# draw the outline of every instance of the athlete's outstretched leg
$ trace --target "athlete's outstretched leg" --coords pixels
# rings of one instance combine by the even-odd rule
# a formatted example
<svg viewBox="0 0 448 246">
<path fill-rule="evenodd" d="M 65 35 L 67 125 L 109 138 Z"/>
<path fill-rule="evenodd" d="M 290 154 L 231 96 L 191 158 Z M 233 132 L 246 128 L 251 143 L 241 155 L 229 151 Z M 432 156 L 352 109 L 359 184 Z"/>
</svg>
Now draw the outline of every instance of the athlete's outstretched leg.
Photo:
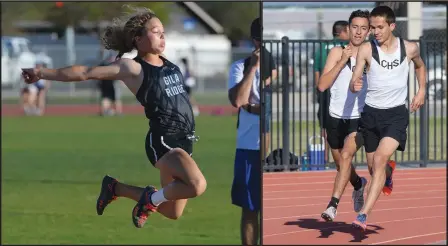
<svg viewBox="0 0 448 246">
<path fill-rule="evenodd" d="M 186 202 L 185 199 L 193 198 L 202 194 L 206 188 L 206 181 L 202 173 L 199 169 L 196 163 L 187 152 L 180 148 L 173 148 L 155 163 L 155 167 L 159 169 L 162 177 L 172 177 L 173 181 L 168 184 L 158 191 L 150 187 L 146 188 L 133 210 L 133 223 L 139 228 L 143 226 L 150 212 L 158 211 L 168 218 L 175 219 L 180 217 Z M 172 201 L 166 205 L 163 203 Z"/>
<path fill-rule="evenodd" d="M 330 148 L 335 163 L 337 172 L 336 175 L 331 199 L 327 206 L 326 210 L 321 214 L 321 217 L 326 221 L 333 221 L 336 216 L 337 212 L 337 209 L 341 195 L 335 194 L 335 191 L 339 190 L 338 184 L 341 182 L 339 182 L 340 176 L 340 168 L 339 164 L 340 160 L 340 153 L 341 149 L 334 149 Z"/>
<path fill-rule="evenodd" d="M 102 199 L 98 199 L 97 208 L 98 214 L 102 215 L 105 208 L 108 204 L 114 200 L 119 197 L 125 197 L 133 200 L 137 202 L 139 201 L 145 189 L 143 188 L 119 182 L 115 179 L 111 177 L 107 176 L 103 179 L 103 187 L 100 197 L 104 197 Z M 187 202 L 187 198 L 174 201 L 167 201 L 163 203 L 157 208 L 158 212 L 171 219 L 178 219 L 182 214 Z M 175 180 L 172 176 L 168 175 L 163 176 L 161 172 L 161 184 L 162 188 L 166 186 L 175 181 Z"/>
<path fill-rule="evenodd" d="M 171 176 L 174 180 L 162 189 L 165 198 L 169 201 L 176 201 L 176 200 L 192 198 L 199 196 L 206 190 L 206 180 L 196 163 L 188 153 L 182 149 L 178 148 L 174 148 L 164 155 L 155 165 L 160 171 L 162 176 Z M 156 203 L 158 201 L 152 201 Z"/>
<path fill-rule="evenodd" d="M 331 149 L 333 157 L 336 163 L 337 171 L 331 200 L 328 205 L 326 211 L 323 212 L 321 216 L 325 221 L 331 221 L 335 219 L 338 204 L 341 197 L 349 181 L 351 182 L 355 189 L 356 196 L 357 197 L 353 197 L 355 204 L 355 210 L 359 211 L 364 204 L 359 201 L 363 201 L 363 197 L 359 198 L 359 192 L 356 192 L 363 188 L 366 182 L 364 178 L 364 180 L 358 176 L 351 162 L 355 152 L 360 148 L 361 144 L 356 141 L 356 133 L 351 133 L 346 137 L 344 145 L 341 150 L 337 150 Z"/>
<path fill-rule="evenodd" d="M 363 144 L 362 137 L 360 133 L 354 132 L 347 136 L 344 143 L 344 147 L 341 152 L 340 167 L 341 168 L 340 173 L 341 176 L 339 185 L 340 189 L 337 194 L 342 195 L 347 184 L 349 180 L 354 188 L 352 195 L 352 198 L 355 212 L 359 212 L 362 208 L 364 204 L 364 189 L 367 183 L 367 181 L 364 177 L 360 177 L 356 172 L 355 168 L 352 163 L 355 154 Z"/>
<path fill-rule="evenodd" d="M 372 178 L 373 175 L 373 159 L 375 152 L 369 152 L 371 153 L 366 152 L 366 160 L 368 168 L 369 173 Z M 371 183 L 371 178 L 369 183 L 368 181 L 367 189 L 366 190 L 367 194 L 369 194 L 370 186 L 372 182 Z"/>
<path fill-rule="evenodd" d="M 372 177 L 373 175 L 373 160 L 375 153 L 376 152 L 369 152 L 371 153 L 366 152 L 366 160 L 368 168 L 369 173 Z M 388 164 L 386 168 L 386 179 L 392 179 L 393 170 L 395 169 L 395 162 L 393 161 L 387 161 Z M 366 192 L 366 194 L 369 194 L 371 183 L 372 185 L 372 181 L 370 180 L 371 181 L 367 183 Z M 392 189 L 384 185 L 383 191 L 388 188 L 390 192 L 391 190 Z M 384 182 L 387 183 L 387 182 L 388 181 Z"/>
<path fill-rule="evenodd" d="M 339 157 L 339 168 L 337 176 L 338 176 L 335 183 L 333 195 L 335 197 L 341 197 L 346 187 L 348 182 L 354 180 L 353 186 L 357 185 L 358 179 L 360 178 L 357 174 L 351 162 L 354 155 L 360 146 L 356 142 L 356 133 L 350 133 L 346 138 L 343 149 L 340 152 Z M 354 188 L 360 188 L 359 186 Z"/>
<path fill-rule="evenodd" d="M 168 158 L 163 158 L 158 162 L 171 162 L 167 165 L 162 166 L 158 164 L 160 171 L 162 190 L 149 194 L 151 196 L 150 201 L 156 204 L 158 212 L 171 219 L 178 219 L 182 214 L 188 199 L 176 199 L 176 197 L 188 196 L 185 198 L 191 198 L 196 196 L 202 194 L 205 189 L 205 179 L 195 163 L 187 153 L 187 157 L 176 157 L 176 155 L 183 155 L 183 151 L 175 150 L 171 154 L 167 153 Z M 115 179 L 109 176 L 105 176 L 102 183 L 102 189 L 97 204 L 97 212 L 99 215 L 103 214 L 105 207 L 118 197 L 125 197 L 133 200 L 139 202 L 146 188 L 143 188 L 119 182 Z M 169 190 L 176 189 L 180 187 L 180 195 L 177 194 L 171 195 Z M 168 196 L 166 193 L 165 187 L 168 189 Z M 173 169 L 170 164 L 176 165 Z M 179 193 L 177 190 L 175 192 Z"/>
<path fill-rule="evenodd" d="M 373 160 L 373 171 L 372 182 L 371 187 L 369 192 L 369 196 L 366 201 L 365 207 L 359 212 L 368 215 L 372 209 L 376 201 L 384 186 L 386 178 L 386 166 L 387 162 L 399 145 L 398 141 L 390 137 L 386 137 L 381 140 L 379 145 L 374 155 Z"/>
<path fill-rule="evenodd" d="M 353 223 L 354 226 L 365 230 L 367 225 L 366 224 L 366 219 L 369 214 L 373 208 L 384 186 L 386 178 L 386 168 L 387 162 L 399 145 L 398 141 L 390 137 L 385 137 L 381 139 L 378 147 L 375 152 L 373 159 L 373 174 L 369 191 L 366 201 L 364 206 L 360 212 L 357 218 Z"/>
</svg>

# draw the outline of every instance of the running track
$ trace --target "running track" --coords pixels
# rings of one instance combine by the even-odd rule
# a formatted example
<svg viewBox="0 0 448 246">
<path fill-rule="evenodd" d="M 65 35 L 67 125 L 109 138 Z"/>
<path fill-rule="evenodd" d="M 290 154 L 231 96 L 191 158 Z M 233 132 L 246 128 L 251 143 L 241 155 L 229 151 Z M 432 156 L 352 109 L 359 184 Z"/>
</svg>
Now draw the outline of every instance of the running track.
<svg viewBox="0 0 448 246">
<path fill-rule="evenodd" d="M 325 222 L 319 216 L 325 209 L 331 196 L 336 171 L 320 171 L 277 173 L 264 173 L 263 178 L 263 245 L 300 244 L 304 245 L 319 244 L 342 244 L 346 245 L 357 244 L 442 244 L 446 245 L 446 168 L 429 168 L 401 169 L 397 168 L 394 174 L 394 189 L 391 195 L 386 197 L 382 193 L 367 221 L 368 225 L 367 231 L 363 234 L 351 228 L 351 223 L 356 217 L 351 199 L 353 188 L 349 183 L 340 201 L 337 217 L 334 222 Z M 370 179 L 369 175 L 367 170 L 358 170 L 358 173 Z"/>
</svg>

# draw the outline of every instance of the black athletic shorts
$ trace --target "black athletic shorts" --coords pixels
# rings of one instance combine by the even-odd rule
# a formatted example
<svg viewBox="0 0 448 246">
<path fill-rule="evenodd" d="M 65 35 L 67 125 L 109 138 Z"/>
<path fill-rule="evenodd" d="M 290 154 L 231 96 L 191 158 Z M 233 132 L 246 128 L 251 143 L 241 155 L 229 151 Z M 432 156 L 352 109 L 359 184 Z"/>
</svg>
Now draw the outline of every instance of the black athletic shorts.
<svg viewBox="0 0 448 246">
<path fill-rule="evenodd" d="M 396 150 L 404 151 L 405 149 L 407 138 L 407 129 L 409 122 L 409 112 L 405 105 L 403 105 L 388 109 L 378 109 L 365 105 L 361 114 L 360 125 L 359 131 L 363 134 L 365 149 L 367 153 L 375 152 L 381 139 L 385 137 L 390 137 L 398 141 L 399 145 Z"/>
<path fill-rule="evenodd" d="M 175 148 L 180 148 L 184 150 L 191 156 L 193 151 L 193 140 L 188 139 L 188 135 L 183 134 L 175 135 L 165 135 L 163 136 L 154 132 L 148 131 L 146 138 L 145 144 L 145 148 L 148 160 L 150 161 L 153 166 L 155 166 L 156 162 L 172 149 Z"/>
<path fill-rule="evenodd" d="M 329 116 L 326 126 L 327 138 L 330 148 L 335 149 L 342 149 L 344 145 L 345 138 L 350 134 L 354 132 L 357 132 L 359 124 L 359 119 L 340 119 Z"/>
</svg>

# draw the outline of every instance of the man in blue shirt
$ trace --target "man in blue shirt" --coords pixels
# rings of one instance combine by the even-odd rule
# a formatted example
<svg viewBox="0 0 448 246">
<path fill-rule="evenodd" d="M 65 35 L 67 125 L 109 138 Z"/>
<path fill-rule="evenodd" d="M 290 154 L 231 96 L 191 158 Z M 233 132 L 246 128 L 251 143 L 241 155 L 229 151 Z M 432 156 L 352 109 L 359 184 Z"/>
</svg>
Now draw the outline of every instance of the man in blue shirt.
<svg viewBox="0 0 448 246">
<path fill-rule="evenodd" d="M 231 192 L 232 204 L 242 208 L 241 227 L 241 239 L 243 245 L 257 245 L 259 238 L 259 214 L 261 203 L 261 171 L 260 138 L 260 64 L 261 38 L 261 26 L 260 19 L 258 18 L 252 22 L 251 29 L 251 34 L 255 49 L 250 57 L 236 61 L 231 65 L 228 84 L 228 92 L 229 100 L 233 106 L 239 109 L 238 113 L 236 155 L 234 165 L 234 178 Z"/>
</svg>

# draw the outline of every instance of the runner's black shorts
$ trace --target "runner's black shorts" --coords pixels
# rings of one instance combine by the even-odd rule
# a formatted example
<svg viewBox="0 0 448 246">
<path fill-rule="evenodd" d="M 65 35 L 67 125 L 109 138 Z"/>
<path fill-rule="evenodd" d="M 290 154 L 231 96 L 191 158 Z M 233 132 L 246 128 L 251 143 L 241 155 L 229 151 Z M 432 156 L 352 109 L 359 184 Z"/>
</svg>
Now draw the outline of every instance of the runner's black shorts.
<svg viewBox="0 0 448 246">
<path fill-rule="evenodd" d="M 359 124 L 360 125 L 359 130 L 363 135 L 364 141 L 364 146 L 367 153 L 375 152 L 381 139 L 385 137 L 389 137 L 395 139 L 399 144 L 396 150 L 404 151 L 406 146 L 407 136 L 407 129 L 409 122 L 409 112 L 405 105 L 403 105 L 388 109 L 378 109 L 365 105 L 361 114 L 361 118 Z"/>
<path fill-rule="evenodd" d="M 353 119 L 342 119 L 329 116 L 326 124 L 327 140 L 331 149 L 342 149 L 344 145 L 345 140 L 348 135 L 354 132 L 357 132 L 359 124 L 359 118 Z"/>
</svg>

